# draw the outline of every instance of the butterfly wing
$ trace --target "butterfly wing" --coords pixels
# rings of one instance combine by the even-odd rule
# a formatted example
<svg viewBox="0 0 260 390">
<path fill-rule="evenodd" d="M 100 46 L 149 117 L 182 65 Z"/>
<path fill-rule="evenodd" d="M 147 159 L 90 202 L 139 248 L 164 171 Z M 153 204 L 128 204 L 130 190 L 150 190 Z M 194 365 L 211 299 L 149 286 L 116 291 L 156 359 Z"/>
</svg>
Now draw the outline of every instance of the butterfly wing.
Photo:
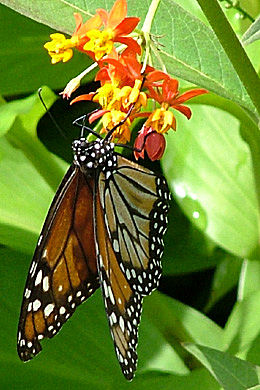
<svg viewBox="0 0 260 390">
<path fill-rule="evenodd" d="M 109 177 L 105 179 L 105 174 L 101 173 L 99 185 L 100 198 L 105 220 L 106 228 L 119 265 L 132 289 L 140 295 L 149 295 L 158 285 L 161 274 L 161 257 L 163 253 L 163 236 L 167 227 L 167 217 L 170 195 L 165 179 L 142 167 L 126 159 L 117 154 L 117 169 Z"/>
<path fill-rule="evenodd" d="M 94 239 L 93 216 L 93 179 L 85 177 L 76 166 L 72 165 L 66 174 L 52 202 L 37 245 L 27 278 L 22 305 L 18 329 L 18 353 L 21 359 L 25 361 L 30 359 L 41 351 L 40 339 L 53 337 L 72 314 L 77 306 L 88 298 L 99 286 L 96 264 L 96 255 Z"/>
<path fill-rule="evenodd" d="M 115 351 L 123 373 L 128 380 L 132 380 L 137 364 L 137 355 L 136 351 L 138 340 L 138 326 L 140 322 L 142 307 L 142 297 L 132 289 L 124 274 L 118 264 L 115 252 L 112 246 L 105 223 L 103 209 L 100 200 L 99 190 L 97 189 L 95 205 L 95 218 L 97 254 L 99 274 L 104 302 L 109 324 L 111 335 L 114 342 Z"/>
</svg>

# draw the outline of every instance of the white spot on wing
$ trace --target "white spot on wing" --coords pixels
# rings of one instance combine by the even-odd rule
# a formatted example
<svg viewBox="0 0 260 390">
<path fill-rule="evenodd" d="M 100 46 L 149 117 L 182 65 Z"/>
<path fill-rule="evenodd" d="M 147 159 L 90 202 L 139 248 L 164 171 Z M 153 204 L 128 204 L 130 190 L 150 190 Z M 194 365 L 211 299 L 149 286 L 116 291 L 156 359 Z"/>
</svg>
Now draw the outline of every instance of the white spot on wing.
<svg viewBox="0 0 260 390">
<path fill-rule="evenodd" d="M 45 307 L 44 312 L 45 317 L 48 317 L 52 312 L 54 308 L 54 304 L 49 304 Z"/>
<path fill-rule="evenodd" d="M 47 276 L 46 275 L 43 279 L 43 289 L 46 293 L 49 289 L 49 277 Z"/>
<path fill-rule="evenodd" d="M 37 275 L 35 282 L 35 286 L 39 285 L 41 283 L 42 277 L 42 270 L 40 270 Z"/>
<path fill-rule="evenodd" d="M 41 306 L 41 304 L 40 300 L 36 299 L 33 303 L 33 311 L 37 311 Z"/>
</svg>

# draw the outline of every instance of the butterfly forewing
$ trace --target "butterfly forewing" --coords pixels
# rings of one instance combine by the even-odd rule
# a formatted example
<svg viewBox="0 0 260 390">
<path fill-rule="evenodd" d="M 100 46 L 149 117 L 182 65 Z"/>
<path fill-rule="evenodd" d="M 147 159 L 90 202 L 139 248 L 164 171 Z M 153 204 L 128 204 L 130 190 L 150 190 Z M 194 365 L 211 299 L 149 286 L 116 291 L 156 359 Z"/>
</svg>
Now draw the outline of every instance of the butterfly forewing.
<svg viewBox="0 0 260 390">
<path fill-rule="evenodd" d="M 65 176 L 57 192 L 47 215 L 30 268 L 26 284 L 18 329 L 18 353 L 21 359 L 25 361 L 30 359 L 41 350 L 40 340 L 46 337 L 53 337 L 72 314 L 77 306 L 89 297 L 99 286 L 96 263 L 96 256 L 94 240 L 93 215 L 93 180 L 86 178 L 76 166 L 72 165 Z"/>
<path fill-rule="evenodd" d="M 137 355 L 136 351 L 138 340 L 138 326 L 140 322 L 140 318 L 142 309 L 142 297 L 137 293 L 133 291 L 119 265 L 107 231 L 104 219 L 104 215 L 101 204 L 98 190 L 96 196 L 96 237 L 99 273 L 105 307 L 108 319 L 111 335 L 114 342 L 115 351 L 123 373 L 129 381 L 133 378 L 137 363 Z"/>
<path fill-rule="evenodd" d="M 134 291 L 142 295 L 149 295 L 158 285 L 161 274 L 161 258 L 163 251 L 163 236 L 166 230 L 169 196 L 168 188 L 164 178 L 155 174 L 148 170 L 118 155 L 117 157 L 118 167 L 110 177 L 106 181 L 103 174 L 100 175 L 99 186 L 102 208 L 104 209 L 105 221 L 109 236 L 120 267 Z"/>
</svg>

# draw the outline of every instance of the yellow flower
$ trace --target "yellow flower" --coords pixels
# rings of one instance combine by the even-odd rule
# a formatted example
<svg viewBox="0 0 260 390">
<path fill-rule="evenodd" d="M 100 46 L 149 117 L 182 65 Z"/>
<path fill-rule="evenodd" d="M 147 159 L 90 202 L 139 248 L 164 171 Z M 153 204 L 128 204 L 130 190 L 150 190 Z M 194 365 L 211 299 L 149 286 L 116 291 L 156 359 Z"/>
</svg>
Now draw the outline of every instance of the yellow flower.
<svg viewBox="0 0 260 390">
<path fill-rule="evenodd" d="M 104 126 L 100 133 L 106 133 L 110 130 L 114 128 L 117 124 L 124 120 L 127 114 L 121 111 L 117 110 L 111 110 L 103 115 L 102 120 Z M 113 133 L 112 138 L 112 140 L 117 140 L 117 142 L 121 143 L 125 143 L 130 141 L 130 135 L 131 137 L 130 128 L 131 122 L 129 118 L 127 118 L 121 126 L 117 127 Z"/>
<path fill-rule="evenodd" d="M 101 87 L 97 90 L 97 94 L 94 96 L 93 101 L 98 102 L 101 106 L 103 109 L 108 110 L 112 109 L 119 110 L 121 105 L 121 102 L 120 89 L 116 87 L 110 83 L 106 83 Z"/>
<path fill-rule="evenodd" d="M 113 48 L 113 33 L 112 29 L 107 29 L 103 31 L 100 31 L 96 29 L 94 29 L 89 31 L 86 35 L 89 39 L 89 41 L 84 45 L 83 49 L 95 53 L 95 58 L 98 62 L 105 54 L 110 54 Z"/>
<path fill-rule="evenodd" d="M 44 46 L 48 51 L 49 55 L 51 56 L 51 60 L 52 64 L 54 64 L 61 61 L 66 62 L 72 57 L 73 53 L 72 48 L 76 46 L 78 41 L 77 37 L 73 37 L 69 39 L 66 39 L 65 35 L 58 33 L 54 33 L 56 34 L 51 34 L 50 37 L 52 41 L 46 43 Z"/>
<path fill-rule="evenodd" d="M 173 128 L 173 130 L 176 130 L 176 120 L 172 112 L 166 109 L 165 109 L 162 104 L 161 108 L 156 109 L 149 117 L 147 120 L 145 125 L 148 127 L 150 126 L 159 133 L 163 134 L 167 132 L 170 128 Z"/>
<path fill-rule="evenodd" d="M 121 97 L 122 105 L 124 109 L 129 109 L 130 105 L 135 104 L 134 111 L 138 111 L 141 106 L 145 107 L 147 103 L 147 96 L 144 92 L 140 92 L 140 89 L 142 85 L 142 81 L 140 80 L 136 80 L 135 83 L 134 87 L 132 89 L 130 86 L 126 86 L 122 87 L 120 93 Z"/>
</svg>

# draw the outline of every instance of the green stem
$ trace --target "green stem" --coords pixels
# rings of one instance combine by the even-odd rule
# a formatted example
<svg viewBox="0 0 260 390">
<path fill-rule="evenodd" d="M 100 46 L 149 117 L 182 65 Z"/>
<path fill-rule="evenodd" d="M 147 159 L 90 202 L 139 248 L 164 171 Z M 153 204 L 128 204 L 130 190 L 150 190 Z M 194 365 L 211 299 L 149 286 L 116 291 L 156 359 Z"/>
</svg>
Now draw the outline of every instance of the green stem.
<svg viewBox="0 0 260 390">
<path fill-rule="evenodd" d="M 151 27 L 156 11 L 158 6 L 160 2 L 160 0 L 152 0 L 152 2 L 150 6 L 144 22 L 142 27 L 142 31 L 146 33 L 150 33 L 151 29 Z"/>
<path fill-rule="evenodd" d="M 199 4 L 221 44 L 239 77 L 246 89 L 260 116 L 260 101 L 259 97 L 260 85 L 260 81 L 258 76 L 240 42 L 226 18 L 217 0 L 197 0 Z"/>
<path fill-rule="evenodd" d="M 160 2 L 160 0 L 152 0 L 151 4 L 149 8 L 144 22 L 141 31 L 142 31 L 145 42 L 145 54 L 142 68 L 141 73 L 145 70 L 149 57 L 150 57 L 151 43 L 150 33 L 152 24 L 155 14 Z"/>
</svg>

